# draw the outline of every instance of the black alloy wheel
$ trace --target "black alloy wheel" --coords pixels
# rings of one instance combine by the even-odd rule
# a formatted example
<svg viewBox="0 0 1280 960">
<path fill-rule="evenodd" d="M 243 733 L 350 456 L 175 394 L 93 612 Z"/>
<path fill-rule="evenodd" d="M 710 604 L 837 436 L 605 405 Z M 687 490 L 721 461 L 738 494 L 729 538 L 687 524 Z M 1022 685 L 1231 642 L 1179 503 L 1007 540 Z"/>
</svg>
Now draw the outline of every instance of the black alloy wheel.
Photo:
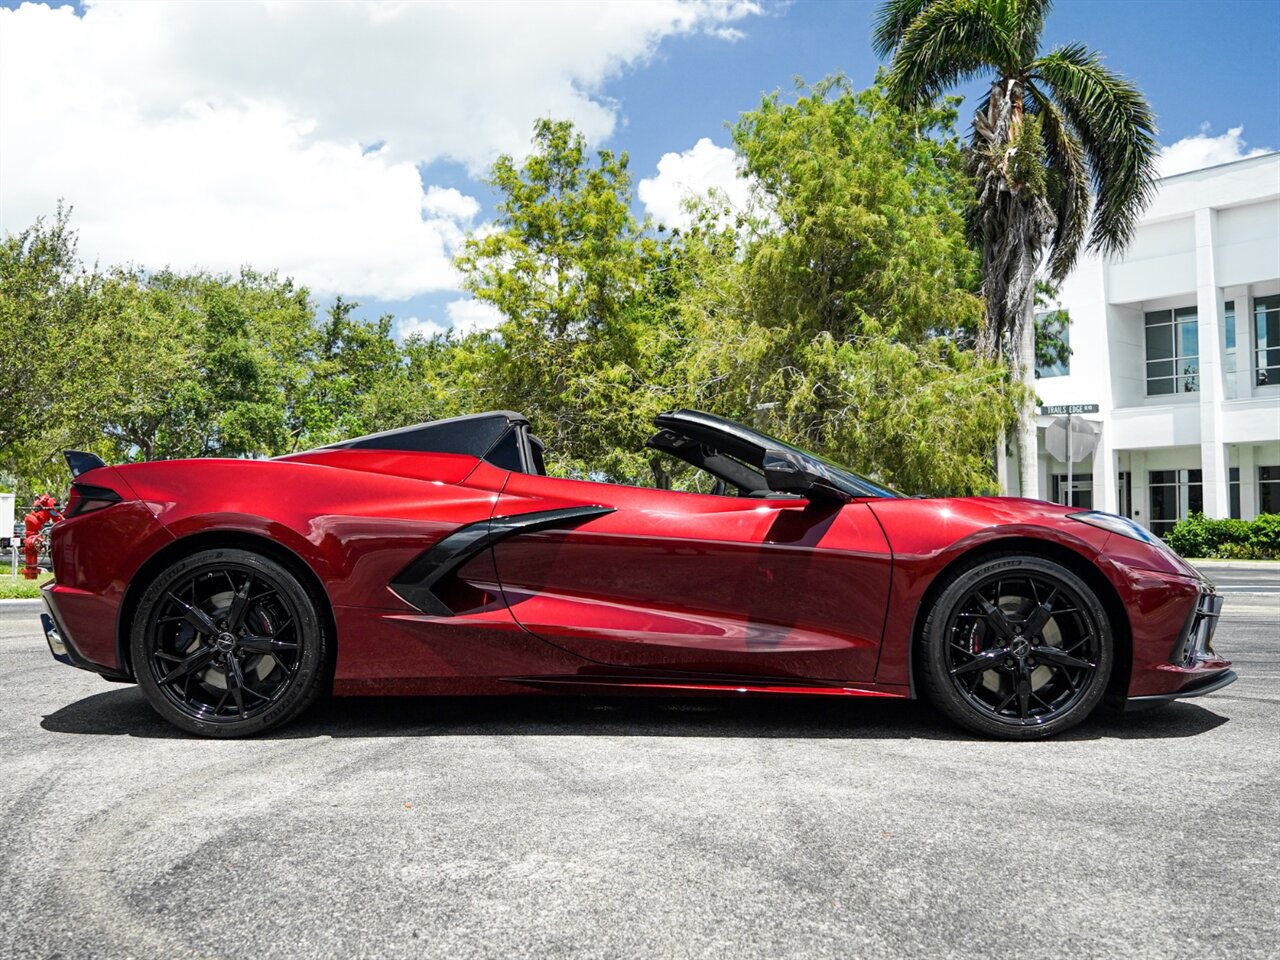
<svg viewBox="0 0 1280 960">
<path fill-rule="evenodd" d="M 235 737 L 261 732 L 296 717 L 318 696 L 326 674 L 327 640 L 315 599 L 292 572 L 274 560 L 249 551 L 228 548 L 205 551 L 183 559 L 157 577 L 144 593 L 133 622 L 131 646 L 135 675 L 149 701 L 161 715 L 186 731 L 214 737 Z"/>
<path fill-rule="evenodd" d="M 1106 614 L 1090 587 L 1068 568 L 1040 557 L 1006 555 L 973 565 L 955 575 L 931 609 L 922 633 L 923 685 L 931 700 L 952 719 L 978 732 L 1010 739 L 1033 739 L 1057 733 L 1082 721 L 1095 709 L 1105 690 L 1112 666 L 1113 636 Z"/>
</svg>

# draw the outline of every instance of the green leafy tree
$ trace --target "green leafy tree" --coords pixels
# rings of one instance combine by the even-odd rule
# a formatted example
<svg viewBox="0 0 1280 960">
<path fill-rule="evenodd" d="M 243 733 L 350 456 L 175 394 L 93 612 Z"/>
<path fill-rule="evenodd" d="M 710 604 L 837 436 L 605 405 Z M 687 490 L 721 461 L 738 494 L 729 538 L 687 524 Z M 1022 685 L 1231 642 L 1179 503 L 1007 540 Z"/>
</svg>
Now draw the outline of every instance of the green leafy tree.
<svg viewBox="0 0 1280 960">
<path fill-rule="evenodd" d="M 1034 301 L 1037 269 L 1047 260 L 1051 280 L 1065 278 L 1084 246 L 1111 254 L 1125 247 L 1151 194 L 1157 148 L 1152 110 L 1138 88 L 1129 80 L 1105 67 L 1099 54 L 1076 42 L 1043 53 L 1040 39 L 1051 0 L 886 0 L 877 13 L 872 42 L 881 56 L 893 56 L 887 85 L 902 106 L 931 102 L 944 90 L 987 73 L 995 76 L 974 117 L 970 156 L 975 188 L 969 212 L 970 238 L 981 249 L 986 320 L 978 344 L 985 355 L 1003 357 L 1015 377 L 1029 386 L 1017 433 L 1022 495 L 1036 496 L 1038 484 L 1032 381 L 1034 370 Z"/>
<path fill-rule="evenodd" d="M 296 360 L 299 377 L 288 382 L 287 413 L 291 448 L 304 448 L 411 423 L 420 410 L 409 381 L 407 359 L 392 335 L 392 318 L 385 315 L 371 323 L 354 316 L 358 304 L 339 297 L 316 326 L 297 341 L 303 352 Z"/>
<path fill-rule="evenodd" d="M 983 492 L 995 486 L 989 451 L 1016 412 L 1017 397 L 1002 366 L 968 350 L 981 317 L 977 258 L 966 242 L 962 208 L 967 184 L 951 106 L 902 111 L 878 88 L 853 93 L 844 78 L 832 78 L 804 91 L 792 104 L 772 95 L 735 125 L 734 141 L 755 187 L 755 217 L 726 231 L 713 228 L 724 216 L 711 208 L 684 244 L 692 277 L 681 300 L 695 337 L 684 370 L 699 405 L 753 422 L 770 432 L 915 492 Z"/>
<path fill-rule="evenodd" d="M 5 372 L 0 400 L 0 469 L 17 479 L 21 495 L 66 487 L 63 448 L 90 449 L 112 462 L 193 456 L 268 456 L 427 418 L 439 403 L 429 390 L 451 358 L 447 350 L 395 343 L 389 316 L 370 323 L 353 315 L 354 304 L 339 299 L 319 322 L 307 291 L 278 276 L 246 270 L 235 276 L 120 269 L 86 271 L 75 254 L 75 234 L 64 211 L 6 239 L 0 248 L 5 280 L 0 308 L 0 356 Z"/>
<path fill-rule="evenodd" d="M 27 229 L 5 236 L 0 244 L 0 450 L 25 443 L 38 435 L 54 414 L 60 383 L 72 376 L 85 362 L 70 351 L 70 342 L 84 321 L 101 279 L 95 272 L 86 271 L 76 255 L 76 236 L 69 224 L 70 210 L 60 205 L 53 219 L 40 218 Z"/>
<path fill-rule="evenodd" d="M 100 340 L 95 354 L 108 382 L 98 419 L 120 458 L 158 459 L 191 456 L 236 456 L 274 453 L 288 448 L 287 400 L 304 376 L 308 350 L 315 334 L 308 292 L 274 275 L 245 270 L 237 277 L 164 271 L 148 276 L 121 276 L 128 293 L 118 308 L 102 310 L 94 330 Z"/>
<path fill-rule="evenodd" d="M 465 287 L 478 300 L 495 306 L 506 319 L 493 334 L 468 337 L 455 357 L 461 390 L 480 406 L 513 408 L 527 414 L 548 446 L 551 467 L 559 472 L 631 479 L 642 473 L 652 458 L 639 453 L 662 394 L 656 369 L 663 356 L 663 273 L 670 267 L 652 233 L 634 217 L 628 158 L 603 149 L 590 157 L 583 137 L 568 123 L 541 119 L 535 126 L 532 152 L 521 164 L 504 155 L 495 162 L 488 182 L 498 195 L 496 230 L 470 238 L 456 259 Z"/>
</svg>

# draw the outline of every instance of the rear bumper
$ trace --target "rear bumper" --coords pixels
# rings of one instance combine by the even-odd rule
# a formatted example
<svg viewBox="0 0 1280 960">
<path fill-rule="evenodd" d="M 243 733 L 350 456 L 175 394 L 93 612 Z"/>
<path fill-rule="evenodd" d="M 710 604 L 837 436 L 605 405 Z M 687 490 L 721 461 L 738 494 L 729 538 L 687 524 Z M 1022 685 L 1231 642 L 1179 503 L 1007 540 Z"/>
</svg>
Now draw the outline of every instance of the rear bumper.
<svg viewBox="0 0 1280 960">
<path fill-rule="evenodd" d="M 119 622 L 127 592 L 146 560 L 174 539 L 156 517 L 150 504 L 136 500 L 126 500 L 99 510 L 73 516 L 55 525 L 51 534 L 55 581 L 41 592 L 72 663 L 111 678 L 127 676 L 129 669 L 124 642 L 125 625 Z M 119 489 L 128 490 L 121 482 Z"/>
<path fill-rule="evenodd" d="M 54 659 L 61 663 L 98 674 L 108 679 L 127 681 L 132 679 L 126 675 L 90 660 L 79 649 L 66 625 L 66 618 L 60 615 L 55 584 L 51 581 L 41 588 L 43 611 L 40 615 L 41 625 L 47 644 Z"/>
<path fill-rule="evenodd" d="M 69 647 L 53 617 L 47 603 L 44 604 L 44 611 L 40 615 L 41 626 L 51 653 L 58 662 L 68 665 L 76 665 L 71 657 Z"/>
</svg>

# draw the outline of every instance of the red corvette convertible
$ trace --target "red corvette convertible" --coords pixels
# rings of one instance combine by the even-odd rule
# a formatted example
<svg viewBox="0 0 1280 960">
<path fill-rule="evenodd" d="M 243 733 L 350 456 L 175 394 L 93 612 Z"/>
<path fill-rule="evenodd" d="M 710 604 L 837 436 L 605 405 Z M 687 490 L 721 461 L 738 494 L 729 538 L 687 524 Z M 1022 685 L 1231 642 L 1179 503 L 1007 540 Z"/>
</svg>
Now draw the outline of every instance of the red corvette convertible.
<svg viewBox="0 0 1280 960">
<path fill-rule="evenodd" d="M 267 461 L 202 459 L 107 466 L 91 454 L 67 453 L 74 478 L 65 518 L 51 535 L 56 582 L 44 588 L 46 637 L 56 659 L 116 681 L 137 682 L 157 712 L 186 731 L 221 738 L 257 733 L 294 719 L 327 687 L 338 695 L 606 693 L 927 698 L 949 718 L 982 734 L 1013 739 L 1045 737 L 1080 723 L 1103 701 L 1145 706 L 1215 691 L 1236 678 L 1210 644 L 1221 603 L 1212 586 L 1140 526 L 1117 516 L 1034 501 L 994 498 L 910 499 L 804 451 L 717 416 L 685 410 L 660 415 L 648 445 L 705 472 L 710 493 L 668 491 L 548 476 L 527 420 L 511 412 L 485 413 L 385 432 Z"/>
</svg>

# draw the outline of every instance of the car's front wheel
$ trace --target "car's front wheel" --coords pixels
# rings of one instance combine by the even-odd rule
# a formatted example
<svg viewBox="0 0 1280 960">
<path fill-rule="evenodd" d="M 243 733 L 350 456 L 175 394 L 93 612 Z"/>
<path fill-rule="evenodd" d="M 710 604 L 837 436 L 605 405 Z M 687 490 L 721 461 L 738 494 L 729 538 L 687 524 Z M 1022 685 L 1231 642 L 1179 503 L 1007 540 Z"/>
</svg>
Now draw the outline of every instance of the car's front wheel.
<svg viewBox="0 0 1280 960">
<path fill-rule="evenodd" d="M 1113 665 L 1113 637 L 1107 614 L 1090 586 L 1068 568 L 1046 558 L 1027 555 L 1004 555 L 978 561 L 955 573 L 931 606 L 920 637 L 920 677 L 925 694 L 946 716 L 972 730 L 1005 739 L 1035 739 L 1061 732 L 1083 721 L 1101 701 Z"/>
<path fill-rule="evenodd" d="M 329 639 L 315 599 L 291 571 L 273 559 L 242 549 L 219 548 L 188 555 L 160 574 L 144 591 L 132 623 L 131 652 L 135 675 L 147 699 L 162 716 L 180 728 L 204 736 L 227 738 L 259 733 L 294 719 L 318 697 L 325 678 Z"/>
</svg>

